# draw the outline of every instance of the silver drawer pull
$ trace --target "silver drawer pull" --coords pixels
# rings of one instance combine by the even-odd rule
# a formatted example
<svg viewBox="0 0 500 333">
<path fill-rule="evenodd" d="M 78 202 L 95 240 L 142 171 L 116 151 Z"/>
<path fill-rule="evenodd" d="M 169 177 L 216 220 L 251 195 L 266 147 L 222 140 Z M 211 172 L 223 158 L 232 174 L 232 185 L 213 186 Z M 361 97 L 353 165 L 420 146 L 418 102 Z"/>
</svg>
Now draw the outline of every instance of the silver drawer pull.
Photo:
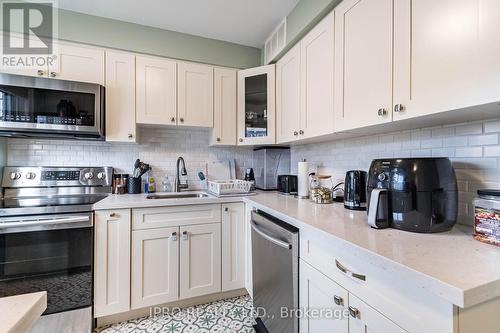
<svg viewBox="0 0 500 333">
<path fill-rule="evenodd" d="M 183 231 L 182 234 L 182 239 L 184 240 L 188 240 L 189 238 L 188 232 L 187 231 Z"/>
<path fill-rule="evenodd" d="M 366 281 L 366 277 L 367 276 L 356 273 L 353 272 L 348 269 L 337 260 L 335 260 L 335 265 L 336 263 L 337 268 L 345 274 L 351 277 L 364 281 Z"/>
<path fill-rule="evenodd" d="M 351 306 L 348 307 L 349 313 L 353 318 L 358 318 L 360 313 L 358 309 Z"/>
<path fill-rule="evenodd" d="M 334 302 L 335 304 L 341 306 L 339 305 L 343 305 L 344 302 L 342 297 L 335 295 L 334 298 Z"/>
</svg>

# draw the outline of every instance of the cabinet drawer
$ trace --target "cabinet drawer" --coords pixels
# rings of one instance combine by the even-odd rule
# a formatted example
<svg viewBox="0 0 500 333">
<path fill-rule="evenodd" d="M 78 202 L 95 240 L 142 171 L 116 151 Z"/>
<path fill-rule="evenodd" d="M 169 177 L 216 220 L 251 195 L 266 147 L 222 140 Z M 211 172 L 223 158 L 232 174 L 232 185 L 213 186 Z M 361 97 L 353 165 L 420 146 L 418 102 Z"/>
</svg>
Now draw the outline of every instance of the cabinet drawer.
<svg viewBox="0 0 500 333">
<path fill-rule="evenodd" d="M 317 231 L 308 229 L 301 229 L 300 255 L 302 259 L 359 298 L 409 332 L 453 332 L 453 321 L 454 309 L 453 305 L 415 285 L 418 281 L 416 273 L 410 277 L 395 269 L 395 265 L 376 255 L 344 241 Z"/>
<path fill-rule="evenodd" d="M 132 224 L 133 230 L 167 227 L 186 225 L 191 225 L 213 223 L 221 223 L 221 204 L 211 204 L 209 205 L 189 205 L 181 206 L 161 207 L 149 208 L 133 209 L 133 220 Z"/>
</svg>

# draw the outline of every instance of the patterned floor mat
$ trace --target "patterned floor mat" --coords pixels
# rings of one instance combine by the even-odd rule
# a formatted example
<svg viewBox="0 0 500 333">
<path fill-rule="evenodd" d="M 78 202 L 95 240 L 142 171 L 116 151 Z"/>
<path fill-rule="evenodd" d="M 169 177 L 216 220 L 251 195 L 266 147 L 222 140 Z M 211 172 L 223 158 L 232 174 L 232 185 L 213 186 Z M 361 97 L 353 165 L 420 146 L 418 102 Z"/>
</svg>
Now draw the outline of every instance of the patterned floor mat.
<svg viewBox="0 0 500 333">
<path fill-rule="evenodd" d="M 160 315 L 135 319 L 96 329 L 95 333 L 208 333 L 254 333 L 252 326 L 254 323 L 252 316 L 252 299 L 248 296 L 244 296 L 191 307 L 172 313 L 165 313 Z"/>
</svg>

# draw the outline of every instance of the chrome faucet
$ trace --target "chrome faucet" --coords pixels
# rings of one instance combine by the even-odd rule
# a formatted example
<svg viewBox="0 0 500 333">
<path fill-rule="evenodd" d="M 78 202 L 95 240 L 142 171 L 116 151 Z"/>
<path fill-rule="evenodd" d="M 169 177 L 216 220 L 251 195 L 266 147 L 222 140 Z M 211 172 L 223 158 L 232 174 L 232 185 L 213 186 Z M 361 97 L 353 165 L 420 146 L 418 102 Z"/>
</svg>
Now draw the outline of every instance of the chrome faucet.
<svg viewBox="0 0 500 333">
<path fill-rule="evenodd" d="M 185 183 L 181 183 L 180 176 L 180 175 L 185 176 L 187 176 L 187 173 L 184 160 L 181 156 L 177 159 L 176 166 L 176 176 L 175 180 L 174 189 L 175 192 L 179 192 L 183 189 L 188 189 L 188 184 L 186 179 Z M 182 167 L 180 169 L 180 163 L 182 163 Z"/>
</svg>

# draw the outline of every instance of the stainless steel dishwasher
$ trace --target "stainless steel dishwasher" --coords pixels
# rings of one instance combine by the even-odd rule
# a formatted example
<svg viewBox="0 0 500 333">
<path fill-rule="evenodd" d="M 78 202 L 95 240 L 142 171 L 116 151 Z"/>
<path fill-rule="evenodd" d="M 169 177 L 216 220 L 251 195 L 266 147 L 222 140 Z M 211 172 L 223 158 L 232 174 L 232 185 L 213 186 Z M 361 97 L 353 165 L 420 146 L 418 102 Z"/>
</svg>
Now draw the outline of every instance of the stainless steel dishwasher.
<svg viewBox="0 0 500 333">
<path fill-rule="evenodd" d="M 256 332 L 285 333 L 298 333 L 298 319 L 294 316 L 282 316 L 282 308 L 289 309 L 284 313 L 290 313 L 290 309 L 298 309 L 298 293 L 299 233 L 298 229 L 261 211 L 253 211 L 251 216 L 252 238 L 252 259 L 254 303 L 254 307 L 258 316 L 255 328 Z"/>
</svg>

